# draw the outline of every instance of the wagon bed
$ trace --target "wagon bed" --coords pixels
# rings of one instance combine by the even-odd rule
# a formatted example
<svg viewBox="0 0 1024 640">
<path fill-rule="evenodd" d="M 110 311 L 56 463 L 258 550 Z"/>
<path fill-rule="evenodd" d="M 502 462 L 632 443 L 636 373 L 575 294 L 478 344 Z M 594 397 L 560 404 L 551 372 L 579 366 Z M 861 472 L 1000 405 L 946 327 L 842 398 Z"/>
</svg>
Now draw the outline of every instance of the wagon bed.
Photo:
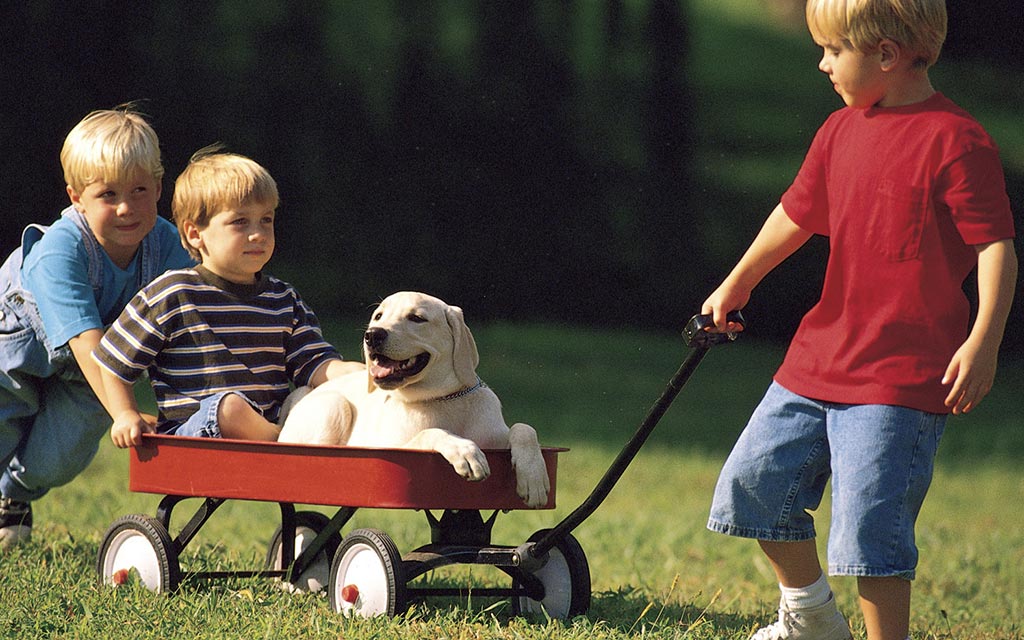
<svg viewBox="0 0 1024 640">
<path fill-rule="evenodd" d="M 134 576 L 153 592 L 174 591 L 185 578 L 267 577 L 280 579 L 299 590 L 327 590 L 333 608 L 338 612 L 368 615 L 400 613 L 412 598 L 443 595 L 512 596 L 516 611 L 531 611 L 543 605 L 567 615 L 585 611 L 589 601 L 589 572 L 582 549 L 571 535 L 552 553 L 559 558 L 549 567 L 564 588 L 545 590 L 542 578 L 522 568 L 522 546 L 491 544 L 491 531 L 498 513 L 529 508 L 518 495 L 510 450 L 484 450 L 491 473 L 484 481 L 470 482 L 458 475 L 447 460 L 436 451 L 308 445 L 145 434 L 141 445 L 130 450 L 129 487 L 132 491 L 163 495 L 154 518 L 140 513 L 123 516 L 110 526 L 101 545 L 96 569 L 105 584 L 118 585 Z M 264 568 L 250 571 L 181 571 L 180 555 L 221 505 L 230 500 L 275 502 L 280 506 L 281 524 L 271 538 Z M 402 556 L 388 534 L 376 529 L 357 529 L 342 538 L 341 531 L 359 508 L 423 510 L 430 525 L 432 541 Z M 512 587 L 485 589 L 419 587 L 407 584 L 426 573 L 451 564 L 492 565 L 512 577 Z M 548 501 L 538 509 L 554 509 L 558 454 L 566 448 L 544 447 L 542 451 L 550 483 Z M 204 499 L 191 517 L 173 535 L 172 512 L 188 498 Z M 339 507 L 333 516 L 295 509 L 298 503 Z M 494 511 L 486 520 L 480 513 Z"/>
<path fill-rule="evenodd" d="M 319 446 L 146 434 L 142 446 L 131 448 L 129 488 L 135 492 L 194 497 L 207 497 L 367 508 L 512 510 L 528 508 L 515 492 L 515 477 L 509 450 L 485 450 L 491 472 L 487 480 L 470 482 L 457 475 L 444 457 L 433 451 L 401 449 L 378 449 L 332 446 Z M 567 448 L 542 448 L 551 486 L 547 503 L 539 509 L 554 509 L 558 454 Z"/>
</svg>

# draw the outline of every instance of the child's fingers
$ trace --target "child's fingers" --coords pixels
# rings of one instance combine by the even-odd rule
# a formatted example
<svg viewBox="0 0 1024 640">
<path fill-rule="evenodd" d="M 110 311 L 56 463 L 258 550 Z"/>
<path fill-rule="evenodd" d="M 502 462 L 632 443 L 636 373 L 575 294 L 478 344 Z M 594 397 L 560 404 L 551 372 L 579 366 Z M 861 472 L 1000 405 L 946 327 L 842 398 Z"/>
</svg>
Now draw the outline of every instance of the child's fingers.
<svg viewBox="0 0 1024 640">
<path fill-rule="evenodd" d="M 713 326 L 705 328 L 707 331 L 715 333 L 723 332 L 738 331 L 738 324 L 727 322 L 727 313 L 732 310 L 725 307 L 727 306 L 709 302 L 705 302 L 701 311 L 702 315 L 711 315 Z"/>
<path fill-rule="evenodd" d="M 952 386 L 944 402 L 946 406 L 951 408 L 954 414 L 959 413 L 964 395 L 964 391 L 962 381 L 959 377 L 953 379 Z M 943 379 L 943 383 L 948 385 L 948 376 Z"/>
<path fill-rule="evenodd" d="M 962 393 L 953 409 L 953 414 L 965 414 L 971 411 L 976 404 L 976 398 L 975 394 L 966 391 Z"/>
<path fill-rule="evenodd" d="M 954 414 L 962 413 L 965 404 L 969 404 L 968 392 L 968 388 L 965 381 L 961 376 L 957 376 L 954 381 L 949 393 L 946 398 L 945 404 L 952 409 Z"/>
<path fill-rule="evenodd" d="M 952 407 L 952 414 L 967 414 L 979 404 L 986 394 L 983 385 L 977 382 L 969 380 L 958 380 L 953 389 L 947 397 L 946 401 L 946 405 Z"/>
<path fill-rule="evenodd" d="M 130 430 L 130 446 L 138 446 L 142 444 L 142 434 L 144 431 L 148 431 L 148 423 L 144 422 L 134 424 Z"/>
<path fill-rule="evenodd" d="M 960 401 L 963 395 L 964 383 L 963 371 L 958 353 L 953 356 L 947 367 L 941 380 L 941 384 L 946 385 L 952 385 L 945 399 L 944 404 L 952 409 L 954 414 L 959 413 L 959 407 Z"/>
<path fill-rule="evenodd" d="M 947 367 L 941 380 L 941 384 L 946 385 L 956 381 L 960 367 L 960 361 L 957 354 L 955 355 Z M 947 399 L 947 405 L 948 403 L 948 397 Z"/>
<path fill-rule="evenodd" d="M 959 393 L 955 395 L 951 394 L 946 400 L 946 405 L 950 407 L 953 414 L 957 415 L 965 412 L 967 404 L 965 401 L 965 396 Z"/>
<path fill-rule="evenodd" d="M 717 327 L 719 322 L 722 320 L 721 315 L 720 306 L 714 303 L 712 299 L 710 298 L 701 305 L 701 315 L 710 315 L 712 318 L 712 323 Z M 712 328 L 708 328 L 708 330 L 712 330 Z"/>
</svg>

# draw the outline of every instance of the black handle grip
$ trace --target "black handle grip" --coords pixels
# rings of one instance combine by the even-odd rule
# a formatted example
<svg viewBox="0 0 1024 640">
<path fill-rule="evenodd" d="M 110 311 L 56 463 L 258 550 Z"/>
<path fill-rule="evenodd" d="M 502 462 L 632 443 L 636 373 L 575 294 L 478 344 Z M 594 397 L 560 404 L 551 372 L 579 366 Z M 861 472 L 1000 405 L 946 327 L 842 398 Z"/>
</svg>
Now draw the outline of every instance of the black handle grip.
<svg viewBox="0 0 1024 640">
<path fill-rule="evenodd" d="M 683 336 L 689 348 L 708 348 L 715 345 L 735 340 L 739 332 L 730 332 L 722 333 L 707 331 L 708 328 L 714 327 L 713 317 L 709 314 L 699 314 L 692 317 L 683 330 Z M 727 314 L 727 321 L 740 325 L 744 330 L 747 326 L 747 321 L 738 309 Z"/>
</svg>

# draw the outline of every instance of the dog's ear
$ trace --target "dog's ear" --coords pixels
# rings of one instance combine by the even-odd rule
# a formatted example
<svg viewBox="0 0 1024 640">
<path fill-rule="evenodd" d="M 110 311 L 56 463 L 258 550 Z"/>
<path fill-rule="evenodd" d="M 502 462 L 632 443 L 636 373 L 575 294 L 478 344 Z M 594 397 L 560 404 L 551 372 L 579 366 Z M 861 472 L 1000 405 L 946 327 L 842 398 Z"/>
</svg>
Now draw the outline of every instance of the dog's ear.
<svg viewBox="0 0 1024 640">
<path fill-rule="evenodd" d="M 446 317 L 453 339 L 453 364 L 456 376 L 464 386 L 469 387 L 477 384 L 476 370 L 479 360 L 478 350 L 474 339 L 465 321 L 462 309 L 456 306 L 449 305 L 446 310 Z"/>
</svg>

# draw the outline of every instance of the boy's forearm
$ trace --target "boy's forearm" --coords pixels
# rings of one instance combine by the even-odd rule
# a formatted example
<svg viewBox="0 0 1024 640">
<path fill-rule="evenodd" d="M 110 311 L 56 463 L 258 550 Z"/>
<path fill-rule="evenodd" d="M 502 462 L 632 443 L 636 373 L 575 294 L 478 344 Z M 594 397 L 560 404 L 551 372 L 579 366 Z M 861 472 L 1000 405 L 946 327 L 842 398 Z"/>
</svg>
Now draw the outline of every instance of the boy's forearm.
<svg viewBox="0 0 1024 640">
<path fill-rule="evenodd" d="M 110 413 L 111 409 L 107 401 L 100 367 L 92 357 L 93 350 L 97 347 L 103 337 L 103 331 L 99 329 L 90 329 L 71 339 L 68 344 L 85 378 L 103 407 Z"/>
<path fill-rule="evenodd" d="M 100 367 L 105 390 L 108 399 L 109 407 L 113 421 L 110 431 L 110 435 L 113 442 L 119 448 L 141 445 L 141 438 L 144 433 L 151 433 L 155 431 L 155 423 L 140 413 L 135 399 L 133 385 L 121 379 L 106 369 Z"/>
<path fill-rule="evenodd" d="M 330 379 L 353 372 L 362 370 L 366 367 L 362 362 L 352 361 L 348 361 L 338 358 L 331 358 L 317 367 L 309 381 L 309 386 L 316 387 Z"/>
<path fill-rule="evenodd" d="M 139 413 L 138 405 L 134 393 L 133 385 L 122 380 L 112 373 L 96 365 L 101 377 L 104 390 L 107 400 L 107 408 L 112 418 L 116 419 L 125 412 Z"/>
<path fill-rule="evenodd" d="M 1012 240 L 1007 239 L 978 246 L 978 311 L 969 339 L 976 339 L 996 349 L 1001 342 L 1014 297 L 1018 273 L 1018 263 Z"/>
</svg>

